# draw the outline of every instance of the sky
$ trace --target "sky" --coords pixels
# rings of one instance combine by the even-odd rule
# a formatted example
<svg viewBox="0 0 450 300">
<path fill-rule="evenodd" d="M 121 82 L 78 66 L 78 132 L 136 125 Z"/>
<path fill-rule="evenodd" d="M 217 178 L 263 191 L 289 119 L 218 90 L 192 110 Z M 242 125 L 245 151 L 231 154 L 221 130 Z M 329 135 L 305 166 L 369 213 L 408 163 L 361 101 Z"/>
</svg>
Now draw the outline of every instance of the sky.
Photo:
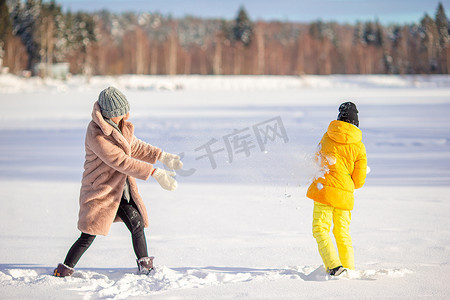
<svg viewBox="0 0 450 300">
<path fill-rule="evenodd" d="M 251 20 L 272 20 L 287 21 L 308 22 L 320 20 L 325 21 L 335 21 L 341 23 L 355 23 L 359 21 L 370 21 L 379 20 L 382 24 L 398 23 L 396 24 L 417 23 L 426 13 L 434 17 L 440 0 L 208 0 L 192 0 L 188 1 L 176 0 L 95 0 L 55 0 L 66 10 L 76 11 L 81 10 L 90 12 L 105 9 L 116 13 L 128 11 L 141 12 L 156 12 L 177 17 L 182 17 L 188 15 L 206 18 L 217 18 L 232 19 L 236 17 L 239 7 L 244 6 L 249 15 Z M 447 16 L 450 17 L 450 0 L 442 0 Z"/>
</svg>

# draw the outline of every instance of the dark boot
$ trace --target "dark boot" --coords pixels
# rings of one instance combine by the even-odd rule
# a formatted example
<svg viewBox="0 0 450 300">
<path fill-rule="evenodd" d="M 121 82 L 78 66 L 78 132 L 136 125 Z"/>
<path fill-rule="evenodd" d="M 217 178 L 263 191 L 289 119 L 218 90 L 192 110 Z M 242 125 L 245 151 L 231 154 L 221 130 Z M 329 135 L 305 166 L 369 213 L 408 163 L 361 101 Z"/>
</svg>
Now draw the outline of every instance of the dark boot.
<svg viewBox="0 0 450 300">
<path fill-rule="evenodd" d="M 63 277 L 70 276 L 74 273 L 74 269 L 69 267 L 70 266 L 64 265 L 66 264 L 59 263 L 56 269 L 54 269 L 53 275 L 56 277 Z"/>
<path fill-rule="evenodd" d="M 328 271 L 329 275 L 334 276 L 338 276 L 347 270 L 341 266 L 339 266 L 332 269 L 329 269 Z"/>
<path fill-rule="evenodd" d="M 153 270 L 153 261 L 154 257 L 143 257 L 139 259 L 137 259 L 137 262 L 139 273 L 147 275 Z"/>
</svg>

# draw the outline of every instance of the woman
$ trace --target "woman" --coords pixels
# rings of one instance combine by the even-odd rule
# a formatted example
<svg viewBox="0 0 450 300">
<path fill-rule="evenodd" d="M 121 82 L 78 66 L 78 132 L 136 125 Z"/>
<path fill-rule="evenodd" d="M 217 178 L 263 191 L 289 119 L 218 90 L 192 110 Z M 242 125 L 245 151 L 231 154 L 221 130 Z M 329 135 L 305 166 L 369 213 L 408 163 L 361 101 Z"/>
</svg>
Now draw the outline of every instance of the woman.
<svg viewBox="0 0 450 300">
<path fill-rule="evenodd" d="M 91 121 L 87 128 L 85 144 L 86 155 L 79 201 L 80 207 L 79 213 L 78 228 L 81 232 L 81 236 L 72 246 L 68 252 L 64 262 L 59 264 L 54 271 L 54 276 L 63 277 L 72 275 L 76 264 L 95 239 L 96 235 L 107 235 L 113 222 L 123 221 L 131 233 L 134 251 L 136 255 L 139 272 L 147 275 L 153 268 L 153 257 L 148 257 L 144 228 L 148 226 L 148 219 L 145 206 L 138 192 L 135 178 L 146 180 L 151 176 L 165 189 L 172 191 L 177 188 L 177 183 L 173 177 L 175 173 L 158 168 L 154 168 L 152 164 L 159 160 L 169 168 L 174 170 L 182 168 L 182 163 L 179 156 L 165 152 L 134 137 L 134 125 L 128 121 L 129 115 L 129 104 L 126 98 L 120 91 L 113 87 L 109 87 L 100 93 L 98 100 L 94 105 Z"/>
</svg>

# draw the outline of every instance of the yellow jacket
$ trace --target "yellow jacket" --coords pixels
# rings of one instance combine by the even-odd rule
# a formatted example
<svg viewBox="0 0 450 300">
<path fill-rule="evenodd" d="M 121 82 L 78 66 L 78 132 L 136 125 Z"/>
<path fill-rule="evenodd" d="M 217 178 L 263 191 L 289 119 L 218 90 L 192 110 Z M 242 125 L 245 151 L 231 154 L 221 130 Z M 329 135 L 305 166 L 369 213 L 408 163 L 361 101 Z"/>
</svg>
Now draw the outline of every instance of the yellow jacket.
<svg viewBox="0 0 450 300">
<path fill-rule="evenodd" d="M 352 210 L 354 205 L 354 188 L 358 189 L 364 185 L 367 171 L 367 159 L 365 147 L 362 141 L 362 133 L 359 128 L 349 123 L 337 120 L 333 120 L 330 124 L 319 145 L 319 149 L 316 158 L 326 172 L 324 177 L 316 178 L 307 190 L 307 197 L 312 199 L 317 202 L 332 206 L 333 207 L 345 210 Z"/>
</svg>

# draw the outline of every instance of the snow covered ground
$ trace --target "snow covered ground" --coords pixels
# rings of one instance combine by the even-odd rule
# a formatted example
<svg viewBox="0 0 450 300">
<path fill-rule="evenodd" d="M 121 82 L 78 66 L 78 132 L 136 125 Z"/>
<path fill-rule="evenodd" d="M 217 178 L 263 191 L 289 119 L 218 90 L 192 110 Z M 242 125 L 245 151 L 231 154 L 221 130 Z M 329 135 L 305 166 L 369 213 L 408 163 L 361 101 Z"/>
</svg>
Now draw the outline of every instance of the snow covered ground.
<svg viewBox="0 0 450 300">
<path fill-rule="evenodd" d="M 75 77 L 65 82 L 0 75 L 0 192 L 3 196 L 0 205 L 0 299 L 97 299 L 101 298 L 212 299 L 397 298 L 445 299 L 450 296 L 450 81 L 450 76 L 373 76 L 235 77 L 181 76 L 169 77 L 147 76 L 95 77 L 88 83 L 83 77 Z M 63 260 L 68 249 L 79 235 L 77 230 L 78 196 L 84 156 L 84 136 L 93 104 L 101 90 L 110 84 L 122 89 L 129 99 L 137 136 L 170 152 L 183 154 L 185 167 L 178 175 L 179 188 L 174 192 L 163 191 L 153 179 L 138 184 L 149 211 L 150 227 L 146 231 L 150 254 L 156 257 L 156 270 L 150 277 L 137 275 L 130 235 L 123 224 L 114 224 L 108 237 L 99 237 L 80 261 L 73 277 L 61 279 L 51 276 L 52 269 Z M 339 103 L 350 100 L 357 104 L 371 171 L 364 187 L 356 192 L 356 201 L 351 228 L 357 269 L 340 279 L 330 279 L 324 271 L 311 231 L 313 202 L 305 197 L 308 182 L 318 169 L 310 162 L 316 146 L 331 120 L 336 117 Z"/>
</svg>

